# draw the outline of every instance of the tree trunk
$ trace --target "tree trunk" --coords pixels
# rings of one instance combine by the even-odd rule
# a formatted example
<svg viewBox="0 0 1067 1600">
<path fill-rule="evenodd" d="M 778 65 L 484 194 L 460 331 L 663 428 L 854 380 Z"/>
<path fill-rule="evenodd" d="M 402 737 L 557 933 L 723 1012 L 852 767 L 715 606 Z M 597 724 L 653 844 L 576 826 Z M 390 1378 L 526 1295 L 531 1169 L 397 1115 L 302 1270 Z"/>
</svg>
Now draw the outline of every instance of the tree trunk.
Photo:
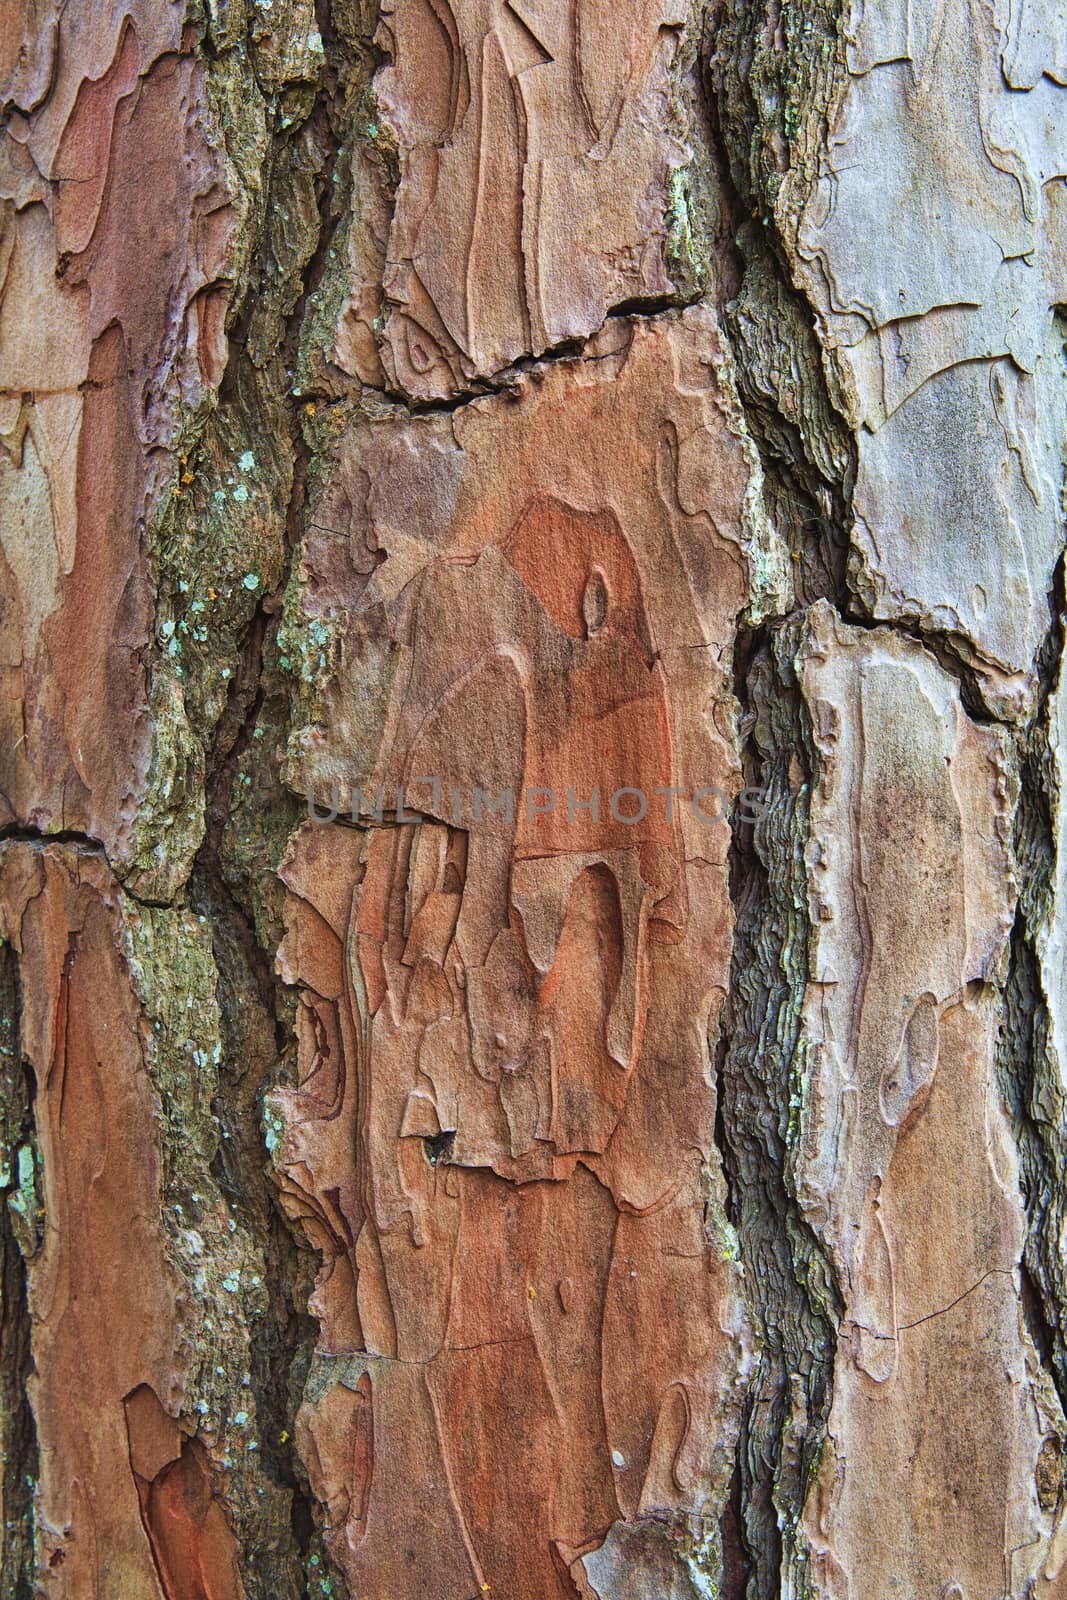
<svg viewBox="0 0 1067 1600">
<path fill-rule="evenodd" d="M 696 1600 L 967 1600 L 1067 1596 L 1067 1004 L 1067 694 L 1061 682 L 1067 174 L 1065 19 L 1056 5 L 748 0 L 461 0 L 130 0 L 121 7 L 11 0 L 0 36 L 5 88 L 0 319 L 1 674 L 0 1429 L 3 1438 L 1 1599 Z"/>
</svg>

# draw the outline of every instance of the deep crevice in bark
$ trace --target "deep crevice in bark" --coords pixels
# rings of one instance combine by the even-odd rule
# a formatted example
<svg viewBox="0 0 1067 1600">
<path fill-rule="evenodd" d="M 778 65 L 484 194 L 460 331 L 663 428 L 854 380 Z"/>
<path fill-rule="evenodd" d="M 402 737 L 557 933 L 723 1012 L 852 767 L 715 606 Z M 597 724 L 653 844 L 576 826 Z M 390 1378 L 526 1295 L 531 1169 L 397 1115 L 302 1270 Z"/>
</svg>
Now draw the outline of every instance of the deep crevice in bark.
<svg viewBox="0 0 1067 1600">
<path fill-rule="evenodd" d="M 812 310 L 791 280 L 773 216 L 773 198 L 784 167 L 768 177 L 764 139 L 768 121 L 784 123 L 790 72 L 797 66 L 759 38 L 766 21 L 759 9 L 721 5 L 715 12 L 704 60 L 710 137 L 727 212 L 730 246 L 738 263 L 736 288 L 720 308 L 734 355 L 739 395 L 763 465 L 766 510 L 791 555 L 797 605 L 827 597 L 842 611 L 849 605 L 846 574 L 851 491 L 855 473 L 855 444 L 829 393 Z M 756 104 L 752 79 L 771 73 L 781 80 L 762 108 Z M 828 28 L 835 8 L 805 6 L 804 15 L 815 8 Z M 789 143 L 779 131 L 780 159 L 788 165 Z M 791 34 L 801 18 L 784 17 Z"/>
<path fill-rule="evenodd" d="M 736 917 L 733 963 L 718 1065 L 720 1142 L 729 1197 L 728 1210 L 738 1233 L 761 1347 L 744 1409 L 739 1447 L 739 1532 L 748 1563 L 748 1600 L 774 1600 L 805 1566 L 805 1547 L 795 1534 L 824 1439 L 832 1396 L 836 1327 L 841 1307 L 830 1263 L 798 1208 L 790 1176 L 797 1101 L 798 1047 L 807 955 L 807 886 L 803 852 L 811 775 L 806 714 L 785 653 L 775 651 L 776 623 L 742 633 L 735 648 L 734 692 L 742 713 L 744 782 L 763 788 L 766 808 L 760 823 L 732 832 L 731 891 Z M 761 459 L 766 513 L 790 556 L 797 611 L 822 597 L 844 612 L 849 600 L 846 573 L 855 447 L 828 393 L 812 312 L 789 278 L 753 166 L 737 142 L 741 125 L 728 74 L 746 87 L 755 33 L 744 51 L 738 46 L 739 17 L 722 8 L 715 19 L 704 64 L 710 132 L 737 264 L 736 282 L 721 308 L 746 421 Z M 762 117 L 752 104 L 751 138 Z M 758 30 L 761 19 L 752 11 L 748 25 Z"/>
<path fill-rule="evenodd" d="M 13 951 L 0 946 L 0 1160 L 4 1166 L 0 1178 L 0 1452 L 4 1525 L 0 1532 L 0 1600 L 29 1600 L 34 1592 L 34 1538 L 33 1497 L 38 1475 L 38 1450 L 36 1428 L 27 1390 L 33 1367 L 31 1348 L 31 1321 L 27 1297 L 27 1258 L 37 1251 L 40 1233 L 35 1175 L 37 1164 L 33 1111 L 33 1080 L 23 1061 L 20 1036 L 21 997 Z"/>
<path fill-rule="evenodd" d="M 83 832 L 68 829 L 44 830 L 31 826 L 19 824 L 8 824 L 0 829 L 0 842 L 20 842 L 43 846 L 49 844 L 69 844 L 84 852 L 106 860 L 106 851 L 102 841 Z"/>
<path fill-rule="evenodd" d="M 780 1593 L 787 1568 L 804 1558 L 793 1537 L 822 1442 L 829 1410 L 836 1320 L 840 1309 L 830 1266 L 797 1205 L 790 1178 L 790 1146 L 796 1099 L 797 1050 L 807 954 L 806 880 L 803 853 L 808 797 L 808 742 L 799 694 L 773 653 L 773 629 L 763 629 L 749 641 L 749 660 L 741 663 L 735 691 L 742 707 L 756 714 L 745 758 L 758 771 L 765 798 L 764 815 L 752 830 L 735 830 L 731 855 L 731 890 L 737 921 L 720 1082 L 724 1136 L 723 1159 L 761 1347 L 743 1418 L 741 1457 L 741 1528 L 753 1568 L 748 1584 L 748 1600 L 769 1600 Z"/>
<path fill-rule="evenodd" d="M 306 523 L 308 479 L 327 433 L 305 426 L 300 412 L 360 408 L 368 415 L 453 413 L 563 362 L 590 359 L 587 340 L 569 340 L 440 402 L 362 385 L 331 368 L 326 384 L 296 387 L 311 301 L 349 220 L 334 181 L 353 133 L 352 105 L 385 55 L 366 39 L 374 24 L 357 3 L 315 0 L 314 15 L 326 49 L 310 112 L 286 130 L 280 91 L 269 110 L 266 212 L 285 206 L 293 171 L 286 164 L 304 130 L 322 162 L 313 172 L 319 229 L 271 354 L 255 357 L 253 297 L 246 288 L 230 329 L 229 363 L 216 402 L 189 426 L 238 429 L 275 406 L 285 416 L 287 464 L 293 468 L 283 571 L 231 640 L 236 671 L 214 722 L 189 721 L 202 746 L 207 828 L 186 888 L 159 899 L 124 890 L 142 908 L 196 909 L 209 922 L 226 1049 L 211 1113 L 223 1132 L 211 1170 L 221 1194 L 266 1252 L 269 1312 L 255 1347 L 252 1380 L 264 1461 L 292 1498 L 292 1544 L 309 1583 L 320 1568 L 322 1514 L 287 1434 L 307 1377 L 317 1330 L 306 1310 L 316 1259 L 283 1218 L 264 1164 L 259 1125 L 262 1091 L 291 1071 L 292 999 L 271 968 L 278 927 L 277 842 L 301 817 L 265 747 L 286 741 L 289 689 L 278 660 L 277 619 Z M 787 652 L 771 626 L 741 634 L 733 671 L 746 782 L 767 785 L 772 804 L 756 830 L 738 824 L 731 845 L 731 887 L 737 927 L 729 994 L 715 1059 L 718 1092 L 714 1136 L 724 1166 L 726 1216 L 737 1232 L 764 1343 L 745 1409 L 729 1496 L 719 1522 L 726 1596 L 771 1600 L 804 1563 L 792 1536 L 816 1465 L 829 1407 L 838 1303 L 828 1264 L 797 1206 L 790 1168 L 795 1153 L 799 1039 L 809 931 L 804 864 L 811 740 Z M 711 23 L 713 53 L 691 106 L 710 166 L 691 171 L 709 216 L 722 198 L 723 236 L 705 251 L 713 281 L 703 298 L 719 303 L 749 430 L 762 462 L 766 510 L 792 560 L 796 607 L 826 597 L 853 627 L 891 631 L 920 643 L 951 673 L 973 721 L 991 723 L 975 674 L 951 636 L 865 615 L 847 580 L 849 518 L 856 449 L 830 398 L 811 308 L 792 284 L 773 214 L 777 184 L 788 174 L 793 117 L 818 140 L 834 74 L 814 57 L 838 28 L 837 3 L 755 7 L 724 0 Z M 1063 1116 L 1041 970 L 1040 938 L 1049 912 L 1055 851 L 1048 694 L 1062 640 L 1056 624 L 1042 667 L 1042 699 L 1032 725 L 1013 735 L 1024 769 L 1016 839 L 1022 889 L 1007 967 L 999 1071 L 1014 1119 L 1029 1223 L 1021 1302 L 1037 1350 L 1067 1398 L 1066 1284 L 1056 1248 L 1063 1220 Z M 21 1378 L 29 1368 L 29 1320 L 17 1209 L 0 1209 L 1 1346 Z M 5 1509 L 31 1506 L 22 1481 L 36 1473 L 31 1419 L 23 1397 L 26 1424 L 5 1456 Z M 625 300 L 607 310 L 601 331 L 620 316 L 669 317 L 703 297 L 688 293 Z M 105 857 L 104 845 L 87 834 L 12 827 L 2 837 Z M 252 782 L 261 786 L 242 800 L 248 816 L 257 796 L 276 833 L 238 841 L 234 814 Z M 33 1146 L 24 1085 L 5 1084 L 0 1115 L 17 1114 L 13 1140 Z M 29 1533 L 1 1580 L 2 1600 L 22 1600 L 29 1582 Z M 264 289 L 274 268 L 265 216 L 248 267 Z M 202 52 L 216 64 L 252 45 L 251 25 L 240 45 L 218 45 L 207 32 Z M 258 1584 L 271 1583 L 270 1552 L 243 1550 Z M 448 1164 L 448 1133 L 424 1140 L 426 1160 Z M 223 5 L 209 25 L 227 29 Z M 809 53 L 814 81 L 802 82 Z"/>
<path fill-rule="evenodd" d="M 689 306 L 701 304 L 702 295 L 637 297 L 609 307 L 601 326 L 586 338 L 569 339 L 544 350 L 536 356 L 523 356 L 511 365 L 475 382 L 447 398 L 418 399 L 399 387 L 363 388 L 353 383 L 351 392 L 366 402 L 385 401 L 412 416 L 424 416 L 457 414 L 476 402 L 512 392 L 529 376 L 535 377 L 552 364 L 580 360 L 601 359 L 590 353 L 590 346 L 616 321 L 632 318 L 649 319 L 683 311 Z M 301 390 L 300 399 L 335 405 L 340 397 L 310 385 Z"/>
<path fill-rule="evenodd" d="M 1039 663 L 1040 699 L 1031 723 L 1016 736 L 1020 783 L 1014 842 L 1019 895 L 1002 990 L 1004 1014 L 997 1049 L 998 1078 L 1011 1116 L 1020 1165 L 1020 1182 L 1028 1223 L 1023 1276 L 1031 1292 L 1023 1296 L 1035 1345 L 1054 1380 L 1061 1403 L 1067 1410 L 1067 1279 L 1058 1242 L 1067 1219 L 1062 1179 L 1067 1161 L 1067 1147 L 1063 1139 L 1064 1099 L 1052 1038 L 1039 945 L 1054 913 L 1056 853 L 1052 808 L 1058 786 L 1050 740 L 1053 691 L 1063 666 L 1065 564 L 1061 558 L 1051 603 L 1052 620 Z"/>
<path fill-rule="evenodd" d="M 736 1464 L 730 1484 L 728 1499 L 721 1518 L 720 1533 L 722 1548 L 723 1576 L 722 1600 L 745 1600 L 753 1566 L 746 1539 L 742 1508 L 742 1469 L 741 1460 L 742 1438 L 739 1438 Z"/>
<path fill-rule="evenodd" d="M 292 1008 L 273 969 L 273 931 L 266 927 L 279 842 L 299 818 L 266 745 L 283 744 L 287 733 L 287 694 L 278 667 L 277 619 L 301 537 L 310 449 L 304 437 L 300 412 L 313 395 L 288 393 L 287 374 L 294 373 L 309 299 L 321 279 L 338 221 L 334 176 L 345 133 L 336 125 L 351 94 L 345 73 L 357 75 L 356 64 L 333 36 L 328 5 L 318 5 L 318 24 L 329 47 L 316 99 L 306 120 L 287 135 L 275 130 L 265 216 L 291 202 L 292 169 L 279 160 L 286 139 L 305 138 L 329 154 L 313 178 L 318 210 L 317 241 L 301 272 L 298 290 L 270 359 L 258 367 L 248 347 L 255 296 L 246 298 L 231 333 L 230 360 L 219 394 L 218 425 L 225 429 L 227 407 L 241 411 L 245 395 L 262 391 L 281 402 L 287 413 L 292 482 L 284 517 L 285 555 L 282 573 L 271 591 L 261 597 L 239 640 L 237 662 L 222 714 L 213 728 L 205 765 L 205 835 L 193 865 L 187 897 L 210 927 L 225 1048 L 212 1111 L 221 1132 L 212 1172 L 233 1211 L 260 1242 L 264 1258 L 267 1312 L 252 1343 L 250 1376 L 263 1468 L 289 1496 L 289 1548 L 308 1584 L 320 1562 L 317 1529 L 320 1513 L 291 1436 L 318 1330 L 307 1309 L 318 1262 L 282 1212 L 266 1158 L 262 1132 L 262 1097 L 290 1068 L 294 1046 Z M 247 1579 L 291 1592 L 286 1548 L 241 1551 Z M 235 803 L 239 795 L 252 815 L 253 835 L 236 844 Z M 270 268 L 267 223 L 252 257 L 252 273 Z M 261 825 L 270 817 L 281 824 L 268 835 Z"/>
</svg>

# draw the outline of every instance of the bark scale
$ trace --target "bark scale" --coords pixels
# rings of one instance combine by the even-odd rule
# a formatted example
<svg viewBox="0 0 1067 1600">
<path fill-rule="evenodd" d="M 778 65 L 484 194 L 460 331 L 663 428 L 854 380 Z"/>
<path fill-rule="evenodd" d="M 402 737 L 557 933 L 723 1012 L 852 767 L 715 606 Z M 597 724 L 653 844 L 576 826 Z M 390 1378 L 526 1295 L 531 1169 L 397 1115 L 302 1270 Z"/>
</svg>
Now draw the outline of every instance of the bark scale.
<svg viewBox="0 0 1067 1600">
<path fill-rule="evenodd" d="M 495 0 L 255 0 L 69 7 L 25 3 L 5 19 L 0 310 L 0 808 L 0 1413 L 4 1600 L 283 1600 L 300 1595 L 589 1600 L 1056 1596 L 1067 1591 L 1067 1376 L 1066 695 L 1061 681 L 1067 152 L 1065 21 L 1052 6 L 789 4 Z"/>
</svg>

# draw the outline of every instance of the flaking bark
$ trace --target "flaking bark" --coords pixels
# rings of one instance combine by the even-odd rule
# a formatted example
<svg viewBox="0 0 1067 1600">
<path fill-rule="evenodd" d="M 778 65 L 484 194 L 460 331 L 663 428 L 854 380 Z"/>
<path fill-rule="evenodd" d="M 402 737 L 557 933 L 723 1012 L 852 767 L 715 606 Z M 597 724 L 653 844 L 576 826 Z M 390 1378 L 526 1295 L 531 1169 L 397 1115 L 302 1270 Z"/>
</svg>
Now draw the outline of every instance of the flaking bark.
<svg viewBox="0 0 1067 1600">
<path fill-rule="evenodd" d="M 1067 857 L 1062 595 L 1067 52 L 1059 6 L 692 0 L 453 0 L 135 0 L 118 9 L 16 3 L 0 30 L 0 825 L 0 1595 L 5 1600 L 295 1600 L 299 1596 L 624 1600 L 1057 1597 L 1065 1588 Z"/>
</svg>

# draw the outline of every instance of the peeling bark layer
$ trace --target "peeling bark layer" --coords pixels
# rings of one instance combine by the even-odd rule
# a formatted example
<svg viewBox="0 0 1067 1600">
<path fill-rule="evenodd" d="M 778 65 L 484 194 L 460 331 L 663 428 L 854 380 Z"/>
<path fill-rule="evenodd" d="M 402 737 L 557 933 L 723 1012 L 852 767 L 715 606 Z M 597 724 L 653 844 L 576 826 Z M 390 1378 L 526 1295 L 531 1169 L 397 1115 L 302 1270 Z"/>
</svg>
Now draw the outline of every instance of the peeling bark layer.
<svg viewBox="0 0 1067 1600">
<path fill-rule="evenodd" d="M 210 1469 L 191 1454 L 174 1417 L 180 1406 L 187 1336 L 179 1281 L 167 1257 L 163 1227 L 159 1138 L 160 1105 L 146 1066 L 145 1020 L 135 1001 L 129 960 L 123 960 L 122 902 L 99 855 L 79 858 L 69 847 L 6 846 L 2 863 L 6 936 L 19 956 L 24 988 L 23 1048 L 35 1076 L 35 1117 L 45 1231 L 29 1272 L 35 1375 L 30 1388 L 42 1466 L 36 1501 L 41 1569 L 63 1593 L 172 1593 L 176 1570 L 185 1572 L 184 1591 L 232 1597 L 241 1593 L 233 1534 L 212 1494 Z M 187 1459 L 203 1480 L 193 1488 L 185 1483 Z"/>
<path fill-rule="evenodd" d="M 812 298 L 859 443 L 850 581 L 871 616 L 903 619 L 951 636 L 997 714 L 1012 716 L 1028 703 L 1035 657 L 1048 625 L 1047 597 L 1060 550 L 1063 411 L 1062 336 L 1053 311 L 1064 299 L 1063 195 L 1067 156 L 1062 117 L 1063 45 L 1053 26 L 1045 37 L 1038 7 L 1017 6 L 999 28 L 983 8 L 960 4 L 882 18 L 860 13 L 846 21 L 847 81 L 835 106 L 820 174 L 796 230 L 798 278 Z M 894 219 L 878 251 L 868 247 L 880 218 Z"/>
<path fill-rule="evenodd" d="M 1060 190 L 1058 47 L 1032 12 L 846 13 L 837 21 L 814 7 L 766 35 L 728 8 L 712 72 L 738 195 L 764 210 L 771 248 L 741 229 L 748 287 L 734 309 L 752 363 L 739 374 L 770 478 L 798 488 L 820 521 L 844 490 L 849 562 L 820 569 L 801 530 L 792 535 L 804 598 L 820 593 L 855 620 L 893 619 L 897 632 L 846 629 L 825 604 L 776 632 L 749 672 L 756 756 L 792 810 L 791 838 L 768 819 L 736 875 L 753 907 L 745 945 L 765 956 L 759 981 L 737 972 L 737 1034 L 726 1060 L 727 1128 L 741 1214 L 752 1210 L 753 1154 L 779 1168 L 787 1225 L 777 1259 L 796 1262 L 814 1311 L 840 1309 L 829 1412 L 818 1404 L 830 1375 L 824 1333 L 809 1348 L 817 1363 L 806 1379 L 794 1328 L 765 1295 L 761 1390 L 781 1410 L 770 1428 L 755 1405 L 748 1434 L 749 1528 L 759 1593 L 810 1582 L 823 1594 L 993 1594 L 1056 1591 L 1062 1567 L 1061 1271 L 1055 1162 L 1063 1125 L 1049 1024 L 1064 977 L 1048 954 L 1055 939 L 1055 702 L 1047 700 L 1062 540 L 1063 378 L 1055 309 L 1062 300 Z M 752 1140 L 753 1033 L 779 1009 L 776 1138 Z M 819 344 L 825 399 L 809 366 L 802 384 L 772 351 L 791 288 L 803 292 Z M 848 457 L 828 450 L 827 401 L 854 434 Z M 1021 722 L 1019 735 L 974 723 L 965 711 Z M 818 1474 L 808 1490 L 793 1469 L 798 1422 L 801 1464 Z M 787 1359 L 797 1373 L 790 1408 L 780 1399 Z M 745 100 L 737 62 L 747 65 L 755 102 Z M 940 665 L 903 632 L 924 634 Z"/>
<path fill-rule="evenodd" d="M 727 695 L 722 666 L 746 592 L 745 455 L 712 374 L 722 351 L 706 313 L 675 321 L 617 322 L 584 355 L 454 417 L 383 421 L 341 438 L 303 553 L 304 607 L 342 638 L 318 723 L 294 733 L 296 780 L 311 792 L 349 795 L 357 819 L 386 794 L 391 814 L 365 838 L 334 823 L 299 834 L 281 870 L 293 897 L 281 972 L 302 986 L 300 1090 L 278 1095 L 287 1204 L 327 1257 L 316 1295 L 323 1377 L 300 1422 L 314 1488 L 328 1509 L 327 1543 L 356 1593 L 388 1595 L 408 1578 L 460 1597 L 480 1584 L 511 1595 L 573 1594 L 582 1560 L 612 1589 L 616 1569 L 659 1583 L 672 1540 L 714 1576 L 715 1502 L 728 1474 L 747 1339 L 736 1271 L 713 1232 L 718 1177 L 707 1050 L 728 975 L 731 921 L 725 820 L 707 821 L 683 797 L 738 786 L 727 721 L 706 714 Z M 368 659 L 386 662 L 392 690 L 370 727 L 362 687 Z M 363 572 L 341 564 L 334 527 L 344 519 L 364 528 Z M 626 460 L 607 470 L 619 432 L 630 442 Z"/>
<path fill-rule="evenodd" d="M 4 106 L 0 176 L 0 1280 L 1 1600 L 295 1600 L 299 1596 L 621 1600 L 1057 1597 L 1067 1582 L 1067 1266 L 1063 603 L 1065 22 L 1056 6 L 790 4 L 496 0 L 170 0 L 121 8 L 16 3 L 0 34 Z"/>
<path fill-rule="evenodd" d="M 844 1595 L 861 1574 L 887 1573 L 887 1593 L 978 1592 L 989 1583 L 1023 1593 L 1038 1575 L 1057 1577 L 1059 1557 L 1047 1558 L 1052 1506 L 1040 1503 L 1038 1465 L 1062 1440 L 1063 1412 L 1021 1320 L 1016 1283 L 1025 1229 L 1016 1162 L 995 1076 L 996 1000 L 990 983 L 1010 927 L 1012 888 L 1008 820 L 1014 789 L 1003 730 L 976 726 L 961 708 L 955 682 L 914 642 L 889 633 L 848 631 L 817 606 L 799 651 L 799 681 L 812 721 L 816 768 L 807 856 L 814 937 L 801 1046 L 807 1063 L 797 1138 L 797 1186 L 801 1206 L 834 1263 L 844 1296 L 826 1448 L 804 1521 L 822 1591 Z M 938 1504 L 938 1539 L 927 1544 L 890 1513 L 905 1475 L 916 1504 Z"/>
<path fill-rule="evenodd" d="M 375 92 L 397 144 L 400 172 L 382 279 L 388 312 L 383 335 L 384 366 L 397 389 L 416 397 L 447 395 L 524 357 L 595 333 L 610 306 L 632 299 L 664 297 L 678 288 L 668 255 L 672 180 L 687 159 L 684 143 L 668 136 L 680 110 L 670 93 L 679 37 L 689 20 L 685 6 L 657 0 L 636 5 L 622 29 L 610 4 L 587 0 L 571 9 L 538 4 L 461 6 L 431 17 L 420 7 L 401 4 L 384 12 L 381 34 L 392 60 L 375 78 Z"/>
<path fill-rule="evenodd" d="M 3 528 L 7 606 L 5 733 L 13 767 L 4 788 L 8 816 L 47 830 L 70 829 L 99 837 L 117 862 L 128 857 L 151 746 L 144 653 L 152 626 L 152 581 L 140 534 L 167 482 L 182 410 L 219 381 L 226 359 L 225 312 L 234 257 L 235 216 L 224 163 L 204 123 L 212 116 L 204 64 L 191 49 L 182 53 L 182 13 L 169 5 L 122 17 L 65 16 L 62 31 L 27 11 L 25 38 L 10 30 L 16 68 L 6 138 L 7 185 L 0 379 L 4 408 Z"/>
</svg>

